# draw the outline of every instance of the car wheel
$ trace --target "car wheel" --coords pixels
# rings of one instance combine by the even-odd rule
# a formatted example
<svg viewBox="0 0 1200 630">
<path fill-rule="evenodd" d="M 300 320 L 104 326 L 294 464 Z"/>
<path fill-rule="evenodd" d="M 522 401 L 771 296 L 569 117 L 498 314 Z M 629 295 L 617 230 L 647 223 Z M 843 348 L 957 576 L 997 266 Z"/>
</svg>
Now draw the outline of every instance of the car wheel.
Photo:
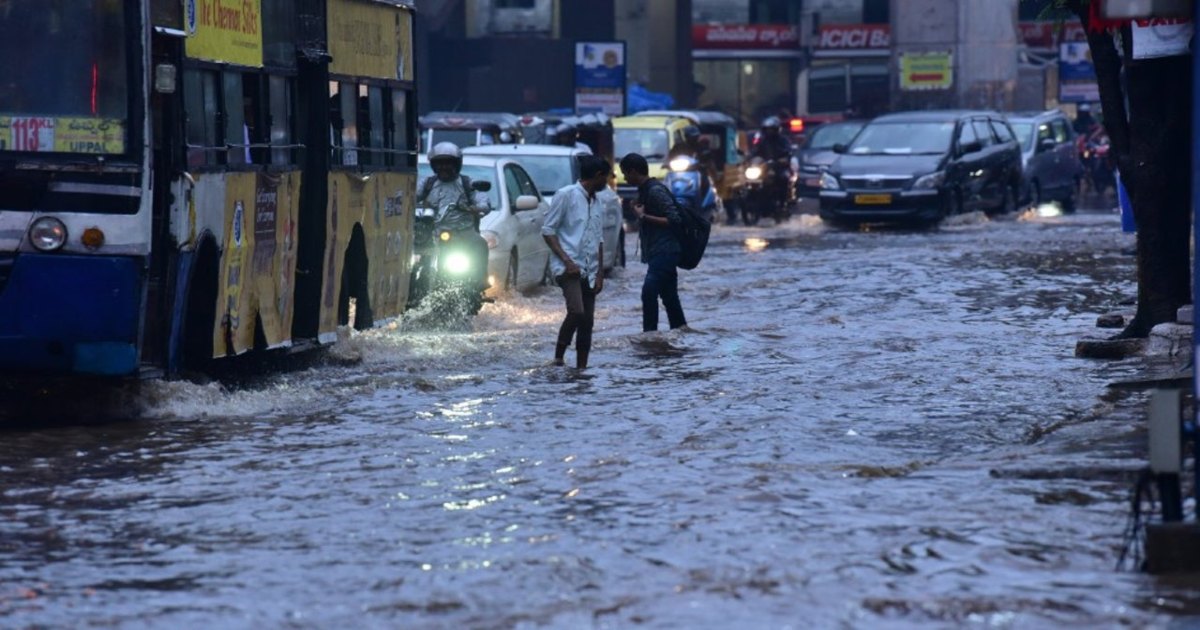
<svg viewBox="0 0 1200 630">
<path fill-rule="evenodd" d="M 1005 196 L 1003 205 L 1001 209 L 1001 214 L 1011 214 L 1015 212 L 1017 207 L 1015 187 L 1010 185 L 1005 188 Z"/>
<path fill-rule="evenodd" d="M 518 273 L 518 251 L 514 248 L 510 253 L 510 258 L 506 273 L 504 284 L 505 291 L 511 291 L 515 289 L 517 285 Z"/>
<path fill-rule="evenodd" d="M 1062 212 L 1066 214 L 1073 214 L 1076 210 L 1076 186 L 1073 184 L 1065 197 L 1061 200 Z"/>
</svg>

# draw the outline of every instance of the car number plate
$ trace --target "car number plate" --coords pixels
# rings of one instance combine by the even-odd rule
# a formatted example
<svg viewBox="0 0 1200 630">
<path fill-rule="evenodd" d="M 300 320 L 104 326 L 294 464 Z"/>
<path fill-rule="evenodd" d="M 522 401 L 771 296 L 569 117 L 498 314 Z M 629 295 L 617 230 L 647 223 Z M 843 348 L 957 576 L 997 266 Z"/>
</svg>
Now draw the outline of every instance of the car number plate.
<svg viewBox="0 0 1200 630">
<path fill-rule="evenodd" d="M 892 195 L 888 194 L 859 194 L 854 197 L 855 203 L 861 205 L 879 205 L 890 204 L 892 201 Z"/>
</svg>

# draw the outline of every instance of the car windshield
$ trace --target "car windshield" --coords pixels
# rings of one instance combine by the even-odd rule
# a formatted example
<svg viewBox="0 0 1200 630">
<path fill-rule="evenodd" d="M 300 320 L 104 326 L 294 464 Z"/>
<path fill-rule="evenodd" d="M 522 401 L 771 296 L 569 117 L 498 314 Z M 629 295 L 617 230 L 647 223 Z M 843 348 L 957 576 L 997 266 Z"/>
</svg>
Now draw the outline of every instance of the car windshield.
<svg viewBox="0 0 1200 630">
<path fill-rule="evenodd" d="M 1032 123 L 1024 122 L 1011 122 L 1010 124 L 1021 146 L 1027 149 L 1032 147 L 1033 131 L 1034 127 Z"/>
<path fill-rule="evenodd" d="M 849 153 L 859 155 L 881 155 L 942 154 L 949 150 L 955 126 L 954 122 L 886 122 L 867 124 L 848 148 Z"/>
<path fill-rule="evenodd" d="M 665 159 L 669 148 L 668 136 L 666 130 L 660 129 L 615 129 L 614 134 L 614 154 L 619 159 L 630 153 L 638 153 L 650 161 Z"/>
<path fill-rule="evenodd" d="M 837 144 L 849 144 L 863 127 L 863 123 L 830 123 L 818 127 L 808 139 L 805 148 L 810 149 L 825 150 L 833 148 Z"/>
<path fill-rule="evenodd" d="M 495 177 L 495 168 L 487 166 L 463 165 L 462 174 L 467 176 L 472 181 L 487 181 L 491 183 L 491 189 L 485 194 L 492 210 L 499 209 L 498 186 Z M 428 162 L 423 162 L 418 165 L 418 182 L 422 182 L 428 177 L 433 176 L 433 172 Z"/>
<path fill-rule="evenodd" d="M 525 169 L 543 195 L 551 195 L 561 188 L 571 184 L 576 180 L 572 163 L 573 157 L 565 156 L 516 156 L 517 160 Z"/>
</svg>

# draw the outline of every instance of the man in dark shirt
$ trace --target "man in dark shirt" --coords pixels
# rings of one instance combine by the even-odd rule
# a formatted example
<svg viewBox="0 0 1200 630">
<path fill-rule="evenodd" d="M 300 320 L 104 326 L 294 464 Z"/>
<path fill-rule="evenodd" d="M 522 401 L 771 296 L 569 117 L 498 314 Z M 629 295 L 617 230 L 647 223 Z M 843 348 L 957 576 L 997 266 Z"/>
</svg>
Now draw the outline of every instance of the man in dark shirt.
<svg viewBox="0 0 1200 630">
<path fill-rule="evenodd" d="M 641 154 L 631 153 L 621 159 L 620 166 L 627 182 L 638 187 L 638 199 L 633 205 L 633 213 L 640 222 L 641 258 L 648 267 L 641 294 L 643 307 L 643 331 L 657 330 L 659 316 L 658 303 L 660 299 L 666 311 L 670 328 L 680 328 L 687 324 L 678 294 L 678 277 L 677 266 L 681 249 L 674 231 L 683 223 L 672 194 L 664 184 L 649 177 L 648 162 Z"/>
</svg>

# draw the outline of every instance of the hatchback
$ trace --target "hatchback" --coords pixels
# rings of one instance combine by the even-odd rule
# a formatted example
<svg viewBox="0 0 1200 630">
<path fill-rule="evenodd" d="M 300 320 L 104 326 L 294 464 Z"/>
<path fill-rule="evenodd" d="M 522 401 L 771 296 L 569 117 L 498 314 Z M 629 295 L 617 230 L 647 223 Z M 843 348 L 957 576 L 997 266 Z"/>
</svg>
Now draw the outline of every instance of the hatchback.
<svg viewBox="0 0 1200 630">
<path fill-rule="evenodd" d="M 1075 144 L 1075 135 L 1065 114 L 1058 109 L 1041 112 L 1008 114 L 1007 118 L 1017 137 L 1021 147 L 1024 178 L 1024 185 L 1021 197 L 1023 202 L 1038 205 L 1048 202 L 1060 202 L 1063 212 L 1073 212 L 1075 208 L 1076 193 L 1083 170 Z"/>
</svg>

